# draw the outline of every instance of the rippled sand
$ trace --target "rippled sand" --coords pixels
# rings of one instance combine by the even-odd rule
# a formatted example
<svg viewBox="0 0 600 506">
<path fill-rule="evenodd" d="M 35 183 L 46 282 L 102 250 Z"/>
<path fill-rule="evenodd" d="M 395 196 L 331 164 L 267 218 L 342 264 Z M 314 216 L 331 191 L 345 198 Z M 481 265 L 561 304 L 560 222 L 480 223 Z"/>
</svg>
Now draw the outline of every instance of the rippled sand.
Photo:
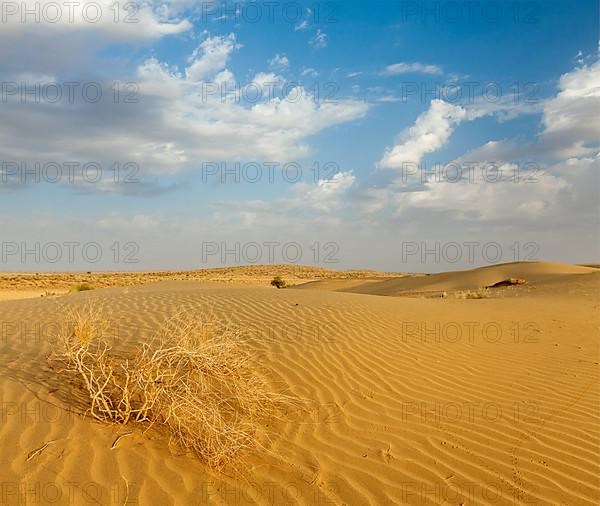
<svg viewBox="0 0 600 506">
<path fill-rule="evenodd" d="M 493 275 L 527 277 L 529 285 L 496 290 L 486 299 L 427 298 L 424 292 L 468 288 L 459 272 L 441 279 L 425 276 L 419 281 L 392 280 L 396 297 L 377 296 L 375 281 L 324 281 L 284 291 L 266 287 L 189 281 L 170 281 L 89 291 L 58 298 L 48 297 L 0 302 L 2 333 L 0 341 L 0 468 L 3 504 L 47 503 L 64 504 L 337 504 L 356 505 L 429 504 L 547 504 L 594 505 L 600 503 L 600 397 L 598 377 L 599 300 L 600 276 L 595 269 L 551 264 L 533 267 L 517 264 Z M 89 299 L 103 309 L 124 343 L 147 339 L 166 317 L 182 311 L 197 315 L 213 313 L 219 320 L 240 324 L 256 336 L 257 370 L 269 377 L 273 387 L 310 401 L 308 413 L 290 412 L 272 426 L 266 454 L 246 456 L 237 475 L 216 475 L 192 457 L 172 448 L 161 434 L 138 427 L 103 425 L 68 411 L 82 399 L 69 383 L 47 366 L 51 325 L 68 305 L 82 304 Z M 117 436 L 130 432 L 114 446 Z"/>
</svg>

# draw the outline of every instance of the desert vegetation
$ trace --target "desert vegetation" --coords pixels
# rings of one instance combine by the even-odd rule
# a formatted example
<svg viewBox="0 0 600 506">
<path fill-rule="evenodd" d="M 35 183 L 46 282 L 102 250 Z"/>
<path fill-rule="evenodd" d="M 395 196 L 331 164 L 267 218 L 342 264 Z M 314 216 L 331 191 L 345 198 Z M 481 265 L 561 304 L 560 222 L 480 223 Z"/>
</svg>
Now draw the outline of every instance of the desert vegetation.
<svg viewBox="0 0 600 506">
<path fill-rule="evenodd" d="M 135 344 L 133 351 L 118 351 L 106 336 L 107 324 L 100 311 L 89 303 L 80 310 L 66 310 L 66 320 L 57 337 L 57 347 L 49 359 L 64 374 L 74 378 L 87 395 L 88 403 L 87 414 L 100 421 L 121 424 L 135 423 L 153 425 L 166 430 L 174 442 L 183 449 L 194 453 L 210 467 L 217 468 L 233 464 L 242 453 L 259 447 L 258 438 L 262 421 L 293 401 L 287 396 L 270 391 L 265 380 L 258 374 L 243 334 L 234 328 L 178 315 L 167 320 L 151 341 Z"/>
<path fill-rule="evenodd" d="M 402 277 L 401 273 L 385 273 L 367 270 L 335 270 L 299 265 L 254 265 L 205 269 L 189 271 L 121 272 L 94 272 L 88 271 L 84 273 L 69 272 L 55 273 L 0 273 L 0 290 L 40 290 L 40 294 L 47 290 L 58 291 L 69 290 L 78 285 L 86 285 L 97 288 L 133 286 L 167 280 L 206 281 L 224 283 L 239 283 L 260 286 L 269 286 L 275 272 L 292 284 L 323 279 L 360 279 Z"/>
<path fill-rule="evenodd" d="M 93 287 L 87 283 L 80 283 L 71 287 L 70 291 L 75 292 L 79 292 L 93 290 Z"/>
<path fill-rule="evenodd" d="M 286 281 L 281 278 L 280 276 L 275 276 L 277 277 L 274 277 L 270 284 L 278 289 L 285 288 L 287 285 Z"/>
<path fill-rule="evenodd" d="M 455 297 L 461 299 L 481 299 L 490 297 L 490 292 L 488 288 L 480 288 L 475 290 L 465 290 L 456 292 Z"/>
</svg>

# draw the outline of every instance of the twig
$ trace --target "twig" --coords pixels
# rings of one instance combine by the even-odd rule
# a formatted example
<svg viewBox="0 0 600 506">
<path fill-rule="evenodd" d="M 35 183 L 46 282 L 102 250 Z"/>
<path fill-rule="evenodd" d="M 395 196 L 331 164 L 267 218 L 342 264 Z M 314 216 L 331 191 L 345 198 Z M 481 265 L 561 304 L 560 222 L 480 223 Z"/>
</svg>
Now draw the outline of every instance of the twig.
<svg viewBox="0 0 600 506">
<path fill-rule="evenodd" d="M 110 450 L 111 448 L 111 450 L 115 448 L 120 440 L 121 439 L 123 438 L 131 435 L 135 433 L 132 431 L 124 433 L 123 433 L 118 436 L 117 437 L 112 444 Z"/>
<path fill-rule="evenodd" d="M 50 440 L 43 445 L 37 449 L 34 450 L 29 453 L 26 459 L 26 463 L 32 459 L 43 452 L 43 450 L 47 448 L 50 444 L 54 443 L 59 440 Z"/>
</svg>

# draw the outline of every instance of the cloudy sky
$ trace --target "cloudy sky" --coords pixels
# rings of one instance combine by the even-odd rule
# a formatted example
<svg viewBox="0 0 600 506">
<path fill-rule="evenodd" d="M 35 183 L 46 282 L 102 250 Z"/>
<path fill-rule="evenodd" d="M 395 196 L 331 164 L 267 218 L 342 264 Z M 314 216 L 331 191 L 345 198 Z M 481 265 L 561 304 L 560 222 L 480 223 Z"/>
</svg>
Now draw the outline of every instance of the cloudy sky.
<svg viewBox="0 0 600 506">
<path fill-rule="evenodd" d="M 2 3 L 0 38 L 1 109 L 0 134 L 0 200 L 3 212 L 1 270 L 101 270 L 180 269 L 259 263 L 296 263 L 328 267 L 430 272 L 521 260 L 599 262 L 600 68 L 598 57 L 598 4 L 597 0 L 525 2 L 313 2 L 207 2 L 183 0 L 118 3 L 107 0 L 70 2 L 29 0 Z"/>
</svg>

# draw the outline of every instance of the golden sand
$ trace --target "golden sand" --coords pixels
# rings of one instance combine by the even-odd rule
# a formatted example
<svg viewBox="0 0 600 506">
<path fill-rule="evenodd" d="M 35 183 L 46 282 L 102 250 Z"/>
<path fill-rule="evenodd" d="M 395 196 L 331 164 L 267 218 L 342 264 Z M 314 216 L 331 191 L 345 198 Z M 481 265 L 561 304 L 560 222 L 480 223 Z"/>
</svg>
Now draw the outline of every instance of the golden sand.
<svg viewBox="0 0 600 506">
<path fill-rule="evenodd" d="M 51 290 L 86 281 L 105 288 L 62 296 L 0 302 L 2 333 L 0 341 L 0 472 L 2 476 L 2 504 L 50 504 L 139 504 L 143 505 L 256 504 L 318 504 L 361 505 L 424 504 L 523 504 L 594 505 L 600 503 L 600 471 L 599 302 L 600 276 L 595 268 L 548 263 L 503 265 L 463 272 L 391 279 L 377 273 L 356 273 L 337 280 L 326 271 L 287 271 L 265 267 L 260 276 L 233 269 L 220 272 L 228 283 L 218 283 L 213 273 L 160 282 L 161 276 L 147 274 L 60 275 L 12 276 L 10 288 L 20 290 L 26 285 Z M 243 326 L 254 333 L 257 365 L 273 387 L 309 401 L 308 412 L 291 411 L 272 425 L 266 452 L 244 457 L 240 473 L 217 474 L 171 445 L 161 434 L 137 427 L 101 424 L 68 411 L 77 392 L 47 365 L 51 325 L 66 305 L 78 306 L 89 300 L 106 313 L 118 337 L 126 342 L 147 339 L 166 318 L 182 311 L 193 315 L 213 313 L 221 320 Z M 453 297 L 453 292 L 476 289 L 510 277 L 526 278 L 527 285 L 494 289 L 481 301 Z M 275 273 L 294 282 L 321 280 L 282 291 L 266 286 Z M 446 297 L 428 298 L 427 293 L 443 291 Z"/>
</svg>

